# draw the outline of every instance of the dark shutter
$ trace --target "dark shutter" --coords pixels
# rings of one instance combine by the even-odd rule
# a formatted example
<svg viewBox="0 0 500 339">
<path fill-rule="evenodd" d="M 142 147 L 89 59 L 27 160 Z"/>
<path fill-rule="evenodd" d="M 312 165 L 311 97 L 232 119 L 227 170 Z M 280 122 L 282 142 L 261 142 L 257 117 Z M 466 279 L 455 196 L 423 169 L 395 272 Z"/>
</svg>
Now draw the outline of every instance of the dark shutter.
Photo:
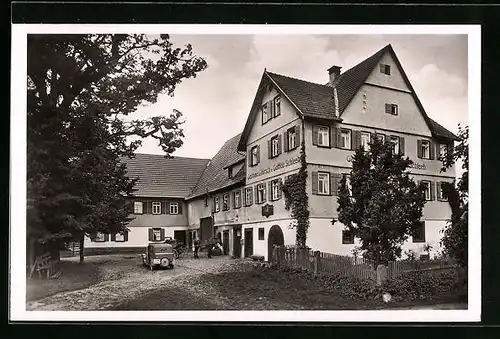
<svg viewBox="0 0 500 339">
<path fill-rule="evenodd" d="M 391 104 L 387 104 L 386 102 L 385 107 L 385 113 L 387 113 L 391 114 Z"/>
<path fill-rule="evenodd" d="M 109 235 L 110 234 L 106 233 L 104 235 L 104 240 L 105 242 L 109 241 Z"/>
<path fill-rule="evenodd" d="M 248 165 L 249 167 L 253 166 L 252 161 L 252 155 L 251 151 L 252 149 L 251 147 L 248 151 L 247 159 Z"/>
<path fill-rule="evenodd" d="M 436 147 L 435 143 L 431 140 L 429 142 L 429 158 L 430 160 L 434 160 L 435 159 Z"/>
<path fill-rule="evenodd" d="M 330 148 L 336 147 L 337 145 L 337 134 L 338 132 L 336 127 L 332 126 L 330 126 Z"/>
<path fill-rule="evenodd" d="M 284 136 L 283 134 L 284 140 L 284 151 L 287 152 L 289 151 L 288 136 L 288 131 L 285 131 Z"/>
<path fill-rule="evenodd" d="M 278 180 L 278 186 L 279 184 L 278 193 L 278 199 L 281 199 L 282 197 L 282 188 L 281 190 L 283 182 L 282 178 L 281 178 L 279 179 Z"/>
<path fill-rule="evenodd" d="M 453 141 L 447 145 L 447 156 L 451 156 L 453 154 L 454 150 L 454 145 Z"/>
<path fill-rule="evenodd" d="M 280 133 L 278 136 L 278 154 L 279 156 L 282 152 L 282 136 Z"/>
<path fill-rule="evenodd" d="M 404 155 L 405 153 L 405 141 L 404 137 L 399 136 L 401 137 L 399 137 L 400 143 L 400 154 Z"/>
<path fill-rule="evenodd" d="M 212 208 L 212 212 L 216 212 L 216 197 L 213 197 L 212 201 L 213 199 Z"/>
<path fill-rule="evenodd" d="M 435 200 L 435 195 L 436 191 L 435 187 L 435 183 L 434 181 L 430 181 L 430 199 L 431 201 Z"/>
<path fill-rule="evenodd" d="M 295 147 L 298 147 L 300 144 L 301 136 L 300 129 L 301 131 L 301 127 L 300 123 L 299 125 L 296 125 L 295 128 L 296 137 L 295 142 Z"/>
<path fill-rule="evenodd" d="M 271 159 L 273 157 L 272 152 L 272 139 L 269 139 L 267 143 L 268 145 L 268 159 Z"/>
<path fill-rule="evenodd" d="M 147 214 L 152 214 L 152 201 L 148 201 L 146 202 L 147 206 Z"/>
<path fill-rule="evenodd" d="M 260 163 L 260 145 L 255 146 L 257 147 L 257 160 L 256 165 Z"/>
<path fill-rule="evenodd" d="M 114 241 L 112 242 L 116 241 L 116 235 L 117 234 L 113 233 L 111 235 L 111 241 Z"/>
<path fill-rule="evenodd" d="M 257 203 L 255 204 L 259 203 L 258 196 L 258 186 L 257 184 L 254 188 L 255 203 Z"/>
<path fill-rule="evenodd" d="M 314 171 L 312 173 L 312 194 L 318 194 L 318 172 Z"/>
<path fill-rule="evenodd" d="M 333 190 L 335 185 L 334 180 L 335 180 L 334 177 L 334 173 L 330 173 L 329 176 L 329 195 L 332 196 L 330 195 L 335 195 L 335 192 Z"/>
<path fill-rule="evenodd" d="M 250 193 L 248 203 L 247 201 L 248 206 L 251 206 L 253 203 L 253 189 L 250 187 L 249 189 Z"/>
<path fill-rule="evenodd" d="M 165 231 L 162 227 L 160 230 L 160 241 L 163 241 L 165 238 Z"/>
<path fill-rule="evenodd" d="M 128 200 L 128 203 L 130 203 L 130 213 L 133 214 L 135 213 L 135 202 L 133 201 Z"/>
<path fill-rule="evenodd" d="M 178 202 L 178 214 L 182 214 L 182 210 L 183 204 L 182 202 Z"/>
<path fill-rule="evenodd" d="M 128 231 L 124 231 L 123 236 L 124 234 L 124 241 L 127 242 L 128 240 Z"/>
<path fill-rule="evenodd" d="M 314 145 L 318 145 L 318 133 L 319 127 L 317 125 L 313 124 L 312 129 L 312 144 Z"/>
<path fill-rule="evenodd" d="M 148 235 L 149 241 L 153 241 L 154 239 L 153 233 L 153 229 L 151 228 L 149 228 L 148 231 Z"/>
<path fill-rule="evenodd" d="M 417 156 L 418 158 L 422 158 L 422 140 L 417 140 Z"/>
<path fill-rule="evenodd" d="M 269 191 L 268 195 L 269 193 L 269 201 L 273 201 L 272 196 L 272 186 L 273 180 L 270 180 L 268 184 Z"/>
<path fill-rule="evenodd" d="M 333 174 L 332 172 L 331 177 L 333 177 L 333 180 L 331 180 L 332 184 L 331 191 L 333 196 L 334 195 L 338 195 L 338 192 L 340 181 L 342 178 L 342 174 L 334 173 Z"/>
<path fill-rule="evenodd" d="M 360 148 L 361 144 L 361 131 L 357 130 L 353 130 L 352 133 L 354 134 L 353 137 L 353 148 L 351 149 L 357 150 L 355 149 Z"/>
<path fill-rule="evenodd" d="M 236 195 L 236 191 L 234 191 L 233 193 L 232 191 L 233 201 L 233 209 L 236 209 L 237 208 L 236 203 L 236 198 L 235 200 Z"/>
</svg>

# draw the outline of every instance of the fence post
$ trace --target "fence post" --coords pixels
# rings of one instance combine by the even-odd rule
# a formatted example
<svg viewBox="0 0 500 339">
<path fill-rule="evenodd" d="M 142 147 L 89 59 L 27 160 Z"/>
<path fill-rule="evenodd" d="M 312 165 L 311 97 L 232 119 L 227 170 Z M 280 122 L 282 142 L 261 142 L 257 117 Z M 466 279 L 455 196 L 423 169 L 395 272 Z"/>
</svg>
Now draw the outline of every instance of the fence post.
<svg viewBox="0 0 500 339">
<path fill-rule="evenodd" d="M 388 270 L 387 266 L 383 265 L 378 265 L 376 270 L 377 274 L 377 285 L 382 285 L 387 279 L 387 270 Z"/>
<path fill-rule="evenodd" d="M 314 254 L 314 262 L 313 260 L 314 266 L 314 273 L 315 275 L 318 274 L 318 270 L 319 258 L 320 253 L 319 251 L 315 251 Z"/>
</svg>

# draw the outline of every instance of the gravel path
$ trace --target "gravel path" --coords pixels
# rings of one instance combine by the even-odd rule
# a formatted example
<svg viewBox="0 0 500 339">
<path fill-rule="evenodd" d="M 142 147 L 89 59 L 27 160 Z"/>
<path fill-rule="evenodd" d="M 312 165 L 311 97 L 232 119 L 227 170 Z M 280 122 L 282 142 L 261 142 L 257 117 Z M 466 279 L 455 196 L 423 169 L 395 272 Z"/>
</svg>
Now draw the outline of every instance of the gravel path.
<svg viewBox="0 0 500 339">
<path fill-rule="evenodd" d="M 85 260 L 99 265 L 100 273 L 100 282 L 90 287 L 79 290 L 59 293 L 27 304 L 27 310 L 45 311 L 54 310 L 76 311 L 112 309 L 128 300 L 134 299 L 157 290 L 166 288 L 179 289 L 196 297 L 210 300 L 220 307 L 226 306 L 230 301 L 219 296 L 216 289 L 207 284 L 200 284 L 198 280 L 201 275 L 208 273 L 218 273 L 245 270 L 249 265 L 248 261 L 238 260 L 232 260 L 227 257 L 220 257 L 195 259 L 189 258 L 177 260 L 173 269 L 151 271 L 143 265 L 139 255 L 104 255 L 87 257 Z"/>
</svg>

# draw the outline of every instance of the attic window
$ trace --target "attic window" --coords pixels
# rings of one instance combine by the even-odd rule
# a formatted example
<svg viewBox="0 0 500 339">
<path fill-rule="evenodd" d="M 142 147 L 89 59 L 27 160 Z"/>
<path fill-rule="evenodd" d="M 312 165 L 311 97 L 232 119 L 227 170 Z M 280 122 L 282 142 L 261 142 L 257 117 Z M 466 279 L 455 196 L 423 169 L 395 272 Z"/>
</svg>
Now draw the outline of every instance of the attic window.
<svg viewBox="0 0 500 339">
<path fill-rule="evenodd" d="M 390 65 L 384 64 L 380 64 L 380 72 L 387 75 L 391 75 Z"/>
<path fill-rule="evenodd" d="M 228 167 L 228 178 L 233 178 L 233 169 L 232 167 Z"/>
</svg>

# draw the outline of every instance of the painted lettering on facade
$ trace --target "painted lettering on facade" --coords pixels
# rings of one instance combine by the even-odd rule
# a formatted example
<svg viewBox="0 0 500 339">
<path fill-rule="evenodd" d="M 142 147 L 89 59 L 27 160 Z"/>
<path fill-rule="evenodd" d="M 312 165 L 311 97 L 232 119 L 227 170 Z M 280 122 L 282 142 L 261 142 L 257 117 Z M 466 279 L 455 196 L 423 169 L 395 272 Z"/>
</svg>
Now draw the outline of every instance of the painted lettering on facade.
<svg viewBox="0 0 500 339">
<path fill-rule="evenodd" d="M 269 167 L 261 170 L 257 172 L 252 173 L 248 175 L 248 179 L 250 179 L 258 177 L 267 174 L 271 173 L 278 170 L 295 164 L 300 162 L 300 157 L 296 157 L 296 158 L 289 159 L 285 161 L 278 163 L 272 167 Z"/>
<path fill-rule="evenodd" d="M 423 163 L 414 163 L 409 166 L 409 167 L 414 169 L 423 170 L 427 170 L 426 165 Z"/>
</svg>

